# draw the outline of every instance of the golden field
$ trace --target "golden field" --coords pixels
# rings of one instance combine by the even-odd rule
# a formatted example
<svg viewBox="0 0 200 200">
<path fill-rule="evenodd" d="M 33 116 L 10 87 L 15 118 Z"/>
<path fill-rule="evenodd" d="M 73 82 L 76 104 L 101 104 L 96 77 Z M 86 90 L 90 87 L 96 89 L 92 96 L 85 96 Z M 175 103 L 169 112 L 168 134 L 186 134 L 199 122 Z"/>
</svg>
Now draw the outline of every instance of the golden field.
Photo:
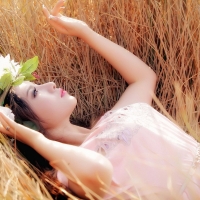
<svg viewBox="0 0 200 200">
<path fill-rule="evenodd" d="M 63 14 L 68 16 L 77 18 L 84 21 L 97 32 L 127 49 L 138 56 L 156 72 L 158 79 L 156 93 L 157 98 L 153 104 L 155 108 L 168 115 L 188 133 L 200 141 L 200 130 L 199 125 L 200 115 L 200 5 L 198 0 L 145 0 L 141 1 L 135 0 L 67 0 Z M 36 55 L 40 58 L 39 68 L 37 72 L 41 78 L 36 82 L 41 83 L 48 81 L 54 81 L 57 85 L 67 90 L 78 99 L 78 106 L 72 117 L 72 122 L 88 127 L 94 119 L 111 108 L 118 99 L 126 87 L 126 83 L 116 71 L 99 55 L 80 39 L 61 35 L 48 25 L 42 11 L 43 4 L 50 8 L 55 4 L 56 0 L 0 0 L 0 54 L 4 55 L 9 54 L 16 61 L 26 60 Z M 40 181 L 21 159 L 20 161 L 10 149 L 5 139 L 1 135 L 1 155 L 0 170 L 1 176 L 0 195 L 4 199 L 35 199 L 50 199 L 49 195 Z"/>
</svg>

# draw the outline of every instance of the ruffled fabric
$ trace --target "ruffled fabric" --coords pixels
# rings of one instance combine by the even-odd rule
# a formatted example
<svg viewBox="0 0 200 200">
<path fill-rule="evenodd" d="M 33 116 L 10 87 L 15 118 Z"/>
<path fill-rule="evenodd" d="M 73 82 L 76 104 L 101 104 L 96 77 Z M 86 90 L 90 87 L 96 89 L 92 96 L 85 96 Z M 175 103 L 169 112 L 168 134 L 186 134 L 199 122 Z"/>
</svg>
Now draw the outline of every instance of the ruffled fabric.
<svg viewBox="0 0 200 200">
<path fill-rule="evenodd" d="M 199 143 L 164 116 L 145 103 L 137 103 L 114 111 L 110 111 L 105 114 L 96 125 L 91 133 L 81 146 L 88 149 L 98 152 L 102 154 L 109 159 L 113 166 L 114 170 L 111 187 L 107 189 L 107 195 L 105 199 L 156 199 L 182 199 L 186 200 L 191 199 L 198 199 L 200 195 L 200 148 Z"/>
</svg>

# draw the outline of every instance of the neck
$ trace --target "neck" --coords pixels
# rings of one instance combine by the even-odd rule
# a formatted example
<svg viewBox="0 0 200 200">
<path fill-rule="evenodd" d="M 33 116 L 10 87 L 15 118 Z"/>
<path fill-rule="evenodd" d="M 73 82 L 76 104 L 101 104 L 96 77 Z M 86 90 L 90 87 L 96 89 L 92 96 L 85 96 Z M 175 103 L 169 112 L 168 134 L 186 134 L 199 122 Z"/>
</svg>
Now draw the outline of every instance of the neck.
<svg viewBox="0 0 200 200">
<path fill-rule="evenodd" d="M 81 145 L 86 138 L 90 132 L 90 129 L 85 128 L 71 124 L 68 119 L 67 121 L 65 121 L 56 126 L 56 127 L 48 129 L 47 132 L 46 137 L 48 137 L 50 139 L 55 140 L 60 142 L 69 144 L 78 146 Z"/>
</svg>

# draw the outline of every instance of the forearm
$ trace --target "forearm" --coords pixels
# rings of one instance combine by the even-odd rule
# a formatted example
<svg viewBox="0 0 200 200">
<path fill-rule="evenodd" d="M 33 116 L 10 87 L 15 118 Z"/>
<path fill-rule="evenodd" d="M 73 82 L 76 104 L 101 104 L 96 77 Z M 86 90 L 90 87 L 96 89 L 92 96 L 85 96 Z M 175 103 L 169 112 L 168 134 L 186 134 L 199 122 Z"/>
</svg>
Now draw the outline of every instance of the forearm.
<svg viewBox="0 0 200 200">
<path fill-rule="evenodd" d="M 86 28 L 83 33 L 81 38 L 87 43 L 103 57 L 119 72 L 126 81 L 126 82 L 130 84 L 140 80 L 149 77 L 150 75 L 155 76 L 154 72 L 151 70 L 149 68 L 146 64 L 137 57 L 127 50 L 98 34 L 89 28 Z"/>
<path fill-rule="evenodd" d="M 79 184 L 80 183 L 86 187 L 93 191 L 98 195 L 103 196 L 104 194 L 101 189 L 103 187 L 109 187 L 112 177 L 112 165 L 108 159 L 97 152 L 91 151 L 87 149 L 58 142 L 50 140 L 40 133 L 19 124 L 15 122 L 2 113 L 0 111 L 0 119 L 1 123 L 0 130 L 10 136 L 16 138 L 34 149 L 41 155 L 48 160 L 53 167 L 59 170 L 63 173 L 74 183 L 83 189 Z M 79 195 L 84 196 L 84 192 L 77 192 Z M 9 127 L 9 132 L 8 130 L 4 127 Z"/>
<path fill-rule="evenodd" d="M 37 135 L 34 140 L 29 140 L 29 145 L 32 147 L 45 158 L 48 160 L 53 167 L 61 171 L 67 176 L 67 178 L 77 184 L 77 180 L 97 194 L 103 196 L 104 194 L 100 188 L 109 187 L 112 177 L 112 166 L 110 162 L 103 156 L 93 151 L 88 150 L 83 148 L 65 144 L 50 140 L 46 138 L 42 135 Z M 83 197 L 84 196 L 84 192 L 78 194 Z M 103 182 L 106 185 L 102 185 Z"/>
<path fill-rule="evenodd" d="M 56 17 L 51 15 L 45 7 L 44 12 L 47 18 L 51 25 L 55 27 L 58 31 L 64 34 L 69 35 L 80 37 L 102 56 L 116 69 L 129 84 L 143 80 L 150 76 L 155 76 L 154 72 L 148 68 L 148 66 L 138 58 L 132 54 L 132 53 L 98 34 L 88 27 L 84 22 L 74 19 L 60 15 Z"/>
</svg>

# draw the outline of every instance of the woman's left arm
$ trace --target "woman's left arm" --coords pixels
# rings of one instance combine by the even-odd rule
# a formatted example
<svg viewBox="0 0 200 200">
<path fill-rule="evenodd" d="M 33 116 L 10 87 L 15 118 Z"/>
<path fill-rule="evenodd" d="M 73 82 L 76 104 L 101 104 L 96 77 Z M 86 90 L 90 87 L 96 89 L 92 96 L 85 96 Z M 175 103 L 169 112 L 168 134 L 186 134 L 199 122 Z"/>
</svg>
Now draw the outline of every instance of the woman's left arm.
<svg viewBox="0 0 200 200">
<path fill-rule="evenodd" d="M 95 50 L 111 64 L 122 76 L 129 85 L 119 100 L 113 108 L 113 109 L 117 109 L 127 105 L 139 102 L 143 102 L 151 104 L 152 98 L 152 94 L 154 91 L 156 83 L 156 76 L 154 72 L 142 61 L 136 56 L 127 50 L 111 41 L 100 35 L 94 31 L 83 22 L 79 20 L 74 19 L 64 16 L 59 13 L 64 4 L 64 0 L 59 0 L 51 12 L 51 16 L 48 10 L 44 6 L 44 14 L 46 15 L 48 22 L 60 32 L 67 35 L 76 36 L 84 40 L 89 46 Z"/>
<path fill-rule="evenodd" d="M 152 95 L 155 89 L 157 77 L 153 70 L 148 66 L 141 60 L 136 56 L 127 50 L 98 34 L 90 29 L 89 28 L 81 38 L 90 45 L 94 49 L 100 54 L 118 71 L 129 85 L 116 104 L 112 109 L 117 109 L 133 103 L 142 102 L 147 103 L 151 105 L 152 99 Z"/>
</svg>

